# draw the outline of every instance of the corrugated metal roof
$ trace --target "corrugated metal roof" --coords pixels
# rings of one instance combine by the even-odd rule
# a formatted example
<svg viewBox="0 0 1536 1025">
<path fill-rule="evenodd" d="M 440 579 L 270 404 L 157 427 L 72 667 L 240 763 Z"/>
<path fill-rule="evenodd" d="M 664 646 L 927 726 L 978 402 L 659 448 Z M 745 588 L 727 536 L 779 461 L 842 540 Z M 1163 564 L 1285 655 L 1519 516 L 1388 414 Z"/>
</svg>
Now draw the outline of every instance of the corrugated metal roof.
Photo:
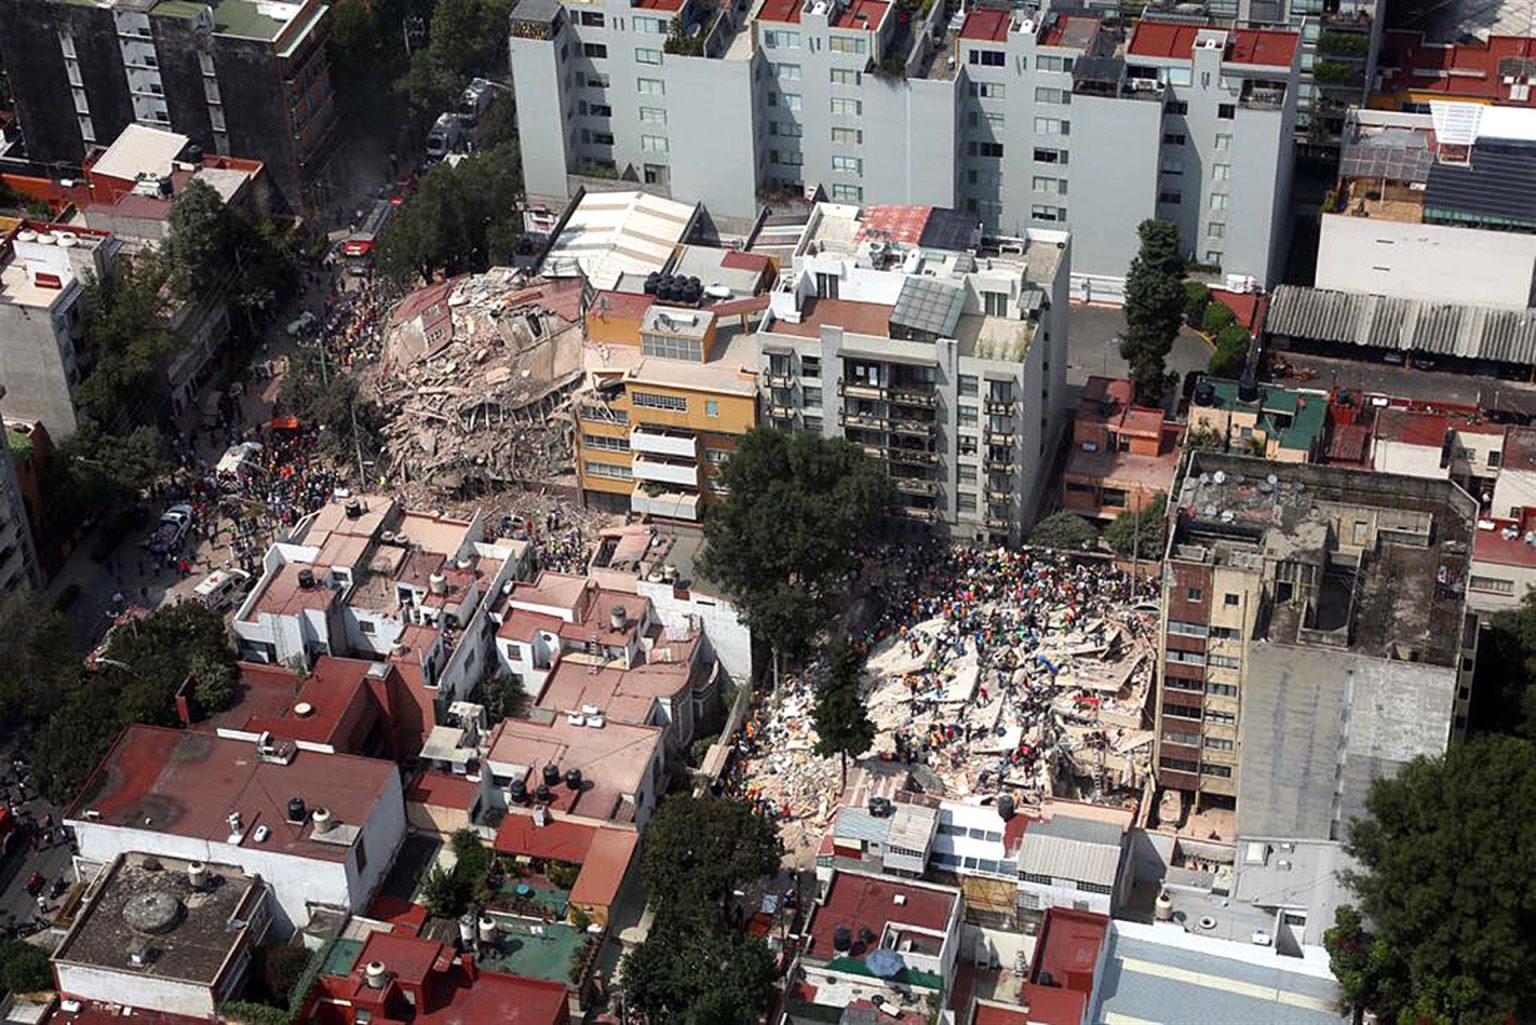
<svg viewBox="0 0 1536 1025">
<path fill-rule="evenodd" d="M 1276 288 L 1266 326 L 1271 334 L 1314 340 L 1459 357 L 1521 363 L 1536 363 L 1536 311 L 1477 305 L 1438 303 L 1375 295 L 1283 285 Z"/>
<path fill-rule="evenodd" d="M 842 807 L 838 812 L 834 826 L 834 837 L 838 839 L 848 839 L 872 842 L 885 843 L 891 829 L 891 821 L 889 817 L 879 818 L 869 814 L 868 810 L 862 807 Z"/>
<path fill-rule="evenodd" d="M 1024 835 L 1018 858 L 1020 872 L 1101 885 L 1113 886 L 1117 879 L 1120 854 L 1119 842 L 1112 846 L 1101 843 L 1050 835 L 1033 825 Z"/>
</svg>

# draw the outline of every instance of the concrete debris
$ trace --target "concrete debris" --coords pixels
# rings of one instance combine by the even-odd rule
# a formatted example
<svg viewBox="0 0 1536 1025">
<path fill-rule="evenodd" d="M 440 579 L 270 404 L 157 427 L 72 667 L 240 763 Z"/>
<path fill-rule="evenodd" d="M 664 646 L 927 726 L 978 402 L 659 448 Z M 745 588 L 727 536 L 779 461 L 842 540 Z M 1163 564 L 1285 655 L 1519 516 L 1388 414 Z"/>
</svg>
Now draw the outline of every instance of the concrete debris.
<svg viewBox="0 0 1536 1025">
<path fill-rule="evenodd" d="M 877 737 L 865 759 L 908 768 L 933 791 L 954 798 L 1010 792 L 1023 807 L 1057 796 L 1110 804 L 1134 803 L 1152 768 L 1151 694 L 1156 658 L 1156 582 L 1132 579 L 1111 562 L 1043 551 L 985 551 L 959 548 L 932 550 L 866 569 L 869 591 L 886 596 L 885 610 L 862 640 L 868 654 L 862 691 Z M 839 759 L 818 757 L 812 715 L 820 665 L 784 685 L 778 704 L 769 699 L 755 709 L 737 743 L 736 769 L 727 784 L 781 824 L 787 847 L 801 855 L 815 848 L 840 802 L 841 778 Z"/>
<path fill-rule="evenodd" d="M 571 481 L 573 452 L 568 401 L 582 374 L 582 283 L 577 279 L 544 281 L 510 268 L 494 268 L 486 273 L 437 283 L 408 294 L 391 311 L 384 333 L 381 357 L 369 381 L 371 394 L 387 419 L 381 475 L 404 484 L 422 484 L 438 496 L 478 494 L 510 487 Z"/>
</svg>

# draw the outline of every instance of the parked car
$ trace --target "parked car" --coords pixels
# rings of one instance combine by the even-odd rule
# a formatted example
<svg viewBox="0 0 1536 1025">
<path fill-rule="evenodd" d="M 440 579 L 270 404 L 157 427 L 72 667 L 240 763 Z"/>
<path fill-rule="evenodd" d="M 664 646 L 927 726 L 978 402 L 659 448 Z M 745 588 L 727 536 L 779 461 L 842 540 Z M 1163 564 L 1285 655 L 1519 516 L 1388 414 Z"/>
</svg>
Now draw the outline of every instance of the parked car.
<svg viewBox="0 0 1536 1025">
<path fill-rule="evenodd" d="M 149 540 L 148 546 L 151 551 L 157 554 L 164 554 L 177 550 L 184 540 L 191 526 L 194 514 L 191 506 L 183 503 L 171 507 L 162 514 L 158 525 Z"/>
<path fill-rule="evenodd" d="M 243 569 L 231 568 L 215 571 L 198 584 L 194 592 L 197 599 L 210 609 L 216 611 L 221 611 L 236 600 L 239 596 L 243 595 L 250 582 L 250 574 Z"/>
<path fill-rule="evenodd" d="M 286 330 L 288 335 L 295 338 L 308 331 L 318 320 L 311 311 L 306 310 L 288 324 Z"/>
<path fill-rule="evenodd" d="M 467 135 L 464 126 L 457 115 L 453 113 L 444 113 L 439 116 L 427 138 L 426 145 L 426 154 L 430 163 L 441 160 L 450 154 L 463 152 L 467 141 Z"/>
</svg>

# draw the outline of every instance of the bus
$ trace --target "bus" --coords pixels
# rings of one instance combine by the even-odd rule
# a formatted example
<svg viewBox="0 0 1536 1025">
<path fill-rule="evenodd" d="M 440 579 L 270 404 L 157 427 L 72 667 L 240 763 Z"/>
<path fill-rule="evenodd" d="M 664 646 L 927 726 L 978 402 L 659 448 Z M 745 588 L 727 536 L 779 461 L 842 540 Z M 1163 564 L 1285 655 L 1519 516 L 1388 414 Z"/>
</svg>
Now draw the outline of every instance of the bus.
<svg viewBox="0 0 1536 1025">
<path fill-rule="evenodd" d="M 403 197 L 395 196 L 375 201 L 360 225 L 339 247 L 348 274 L 360 277 L 370 276 L 374 267 L 376 256 L 375 250 L 378 240 L 403 201 Z"/>
</svg>

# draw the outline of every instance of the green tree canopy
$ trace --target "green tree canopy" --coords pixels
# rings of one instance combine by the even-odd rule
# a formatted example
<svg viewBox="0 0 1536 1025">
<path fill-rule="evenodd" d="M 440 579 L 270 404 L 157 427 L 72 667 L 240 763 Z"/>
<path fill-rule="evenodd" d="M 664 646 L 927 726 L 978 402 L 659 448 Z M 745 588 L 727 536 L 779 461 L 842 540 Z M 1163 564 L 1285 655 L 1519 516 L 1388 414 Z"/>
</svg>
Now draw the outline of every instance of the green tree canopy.
<svg viewBox="0 0 1536 1025">
<path fill-rule="evenodd" d="M 0 945 L 0 987 L 6 992 L 20 993 L 51 990 L 54 984 L 48 952 L 42 948 L 21 940 L 10 940 Z"/>
<path fill-rule="evenodd" d="M 1202 323 L 1204 315 L 1211 301 L 1210 289 L 1204 283 L 1193 281 L 1185 281 L 1185 296 L 1184 319 L 1187 324 L 1193 327 L 1199 327 Z"/>
<path fill-rule="evenodd" d="M 281 409 L 307 422 L 315 423 L 322 428 L 318 443 L 321 452 L 349 465 L 359 444 L 366 457 L 376 453 L 379 446 L 378 432 L 383 423 L 383 415 L 375 404 L 362 398 L 356 377 L 329 365 L 320 351 L 311 349 L 294 354 L 279 389 L 278 403 Z"/>
<path fill-rule="evenodd" d="M 1367 816 L 1352 823 L 1346 849 L 1359 866 L 1345 877 L 1373 934 L 1366 934 L 1354 918 L 1340 918 L 1329 949 L 1347 991 L 1386 1022 L 1478 1025 L 1531 1020 L 1536 1009 L 1536 892 L 1531 880 L 1531 851 L 1536 849 L 1536 745 L 1519 737 L 1493 736 L 1454 745 L 1441 757 L 1415 759 L 1395 778 L 1376 781 L 1366 801 Z"/>
<path fill-rule="evenodd" d="M 640 857 L 641 879 L 650 900 L 662 909 L 693 905 L 717 906 L 736 885 L 772 875 L 778 870 L 782 847 L 772 825 L 741 802 L 679 796 L 663 801 L 643 836 Z"/>
<path fill-rule="evenodd" d="M 728 497 L 712 507 L 703 527 L 708 544 L 701 563 L 703 574 L 720 585 L 743 610 L 756 633 L 777 649 L 794 654 L 807 650 L 843 590 L 853 556 L 860 546 L 880 534 L 891 499 L 891 484 L 883 469 L 853 443 L 804 432 L 788 435 L 770 428 L 757 428 L 743 436 L 738 449 L 720 470 Z"/>
<path fill-rule="evenodd" d="M 1140 559 L 1161 559 L 1166 545 L 1166 496 L 1160 493 L 1138 513 L 1127 511 L 1117 516 L 1103 532 L 1103 539 L 1121 557 L 1131 557 L 1135 553 Z"/>
<path fill-rule="evenodd" d="M 233 215 L 228 211 L 220 194 L 206 182 L 194 178 L 177 193 L 171 205 L 166 236 L 160 248 L 169 272 L 169 281 L 174 295 L 183 301 L 194 300 L 221 293 L 227 284 L 234 262 Z"/>
<path fill-rule="evenodd" d="M 838 755 L 840 759 L 842 782 L 845 787 L 848 758 L 861 756 L 873 745 L 876 731 L 864 701 L 859 692 L 862 675 L 862 660 L 851 644 L 845 640 L 835 646 L 829 654 L 827 669 L 817 688 L 817 702 L 812 713 L 818 737 L 816 753 L 822 756 Z"/>
<path fill-rule="evenodd" d="M 1536 637 L 1536 590 L 1527 590 L 1516 607 L 1496 613 L 1482 634 L 1479 644 L 1473 700 L 1470 713 L 1470 729 L 1476 732 L 1496 732 L 1536 738 Z"/>
<path fill-rule="evenodd" d="M 437 0 L 431 18 L 428 45 L 412 54 L 407 74 L 398 85 L 415 111 L 422 114 L 436 113 L 452 105 L 471 77 L 477 74 L 504 73 L 506 64 L 507 20 L 513 5 L 512 0 Z"/>
<path fill-rule="evenodd" d="M 1231 323 L 1221 330 L 1216 339 L 1216 346 L 1208 363 L 1207 371 L 1212 377 L 1233 378 L 1241 375 L 1245 367 L 1252 339 L 1247 330 L 1237 323 Z"/>
<path fill-rule="evenodd" d="M 1035 525 L 1028 538 L 1029 544 L 1069 551 L 1078 551 L 1094 548 L 1100 533 L 1088 520 L 1078 514 L 1068 511 L 1061 511 L 1045 518 Z"/>
<path fill-rule="evenodd" d="M 1164 362 L 1180 329 L 1187 299 L 1184 287 L 1184 262 L 1179 250 L 1178 226 L 1169 220 L 1149 219 L 1139 225 L 1140 250 L 1129 268 L 1125 289 L 1126 330 L 1121 343 L 1121 355 L 1129 364 L 1138 403 L 1153 406 L 1161 405 L 1164 382 Z"/>
<path fill-rule="evenodd" d="M 409 285 L 421 280 L 432 280 L 440 270 L 445 276 L 481 271 L 509 260 L 523 225 L 518 207 L 522 192 L 521 165 L 515 143 L 505 143 L 454 164 L 438 163 L 423 178 L 384 233 L 380 243 L 379 266 L 382 274 L 395 282 Z"/>
<path fill-rule="evenodd" d="M 85 300 L 87 312 L 86 335 L 95 363 L 77 391 L 77 402 L 98 422 L 111 427 L 128 420 L 147 420 L 147 411 L 157 408 L 167 386 L 159 368 L 177 346 L 165 322 L 169 307 L 165 287 L 169 273 L 164 262 L 154 254 L 119 255 L 109 276 L 87 282 Z"/>
<path fill-rule="evenodd" d="M 650 1025 L 757 1025 L 775 976 L 774 958 L 762 939 L 729 930 L 713 918 L 696 910 L 675 910 L 659 917 L 647 941 L 623 959 L 622 984 L 627 1008 Z"/>
</svg>

